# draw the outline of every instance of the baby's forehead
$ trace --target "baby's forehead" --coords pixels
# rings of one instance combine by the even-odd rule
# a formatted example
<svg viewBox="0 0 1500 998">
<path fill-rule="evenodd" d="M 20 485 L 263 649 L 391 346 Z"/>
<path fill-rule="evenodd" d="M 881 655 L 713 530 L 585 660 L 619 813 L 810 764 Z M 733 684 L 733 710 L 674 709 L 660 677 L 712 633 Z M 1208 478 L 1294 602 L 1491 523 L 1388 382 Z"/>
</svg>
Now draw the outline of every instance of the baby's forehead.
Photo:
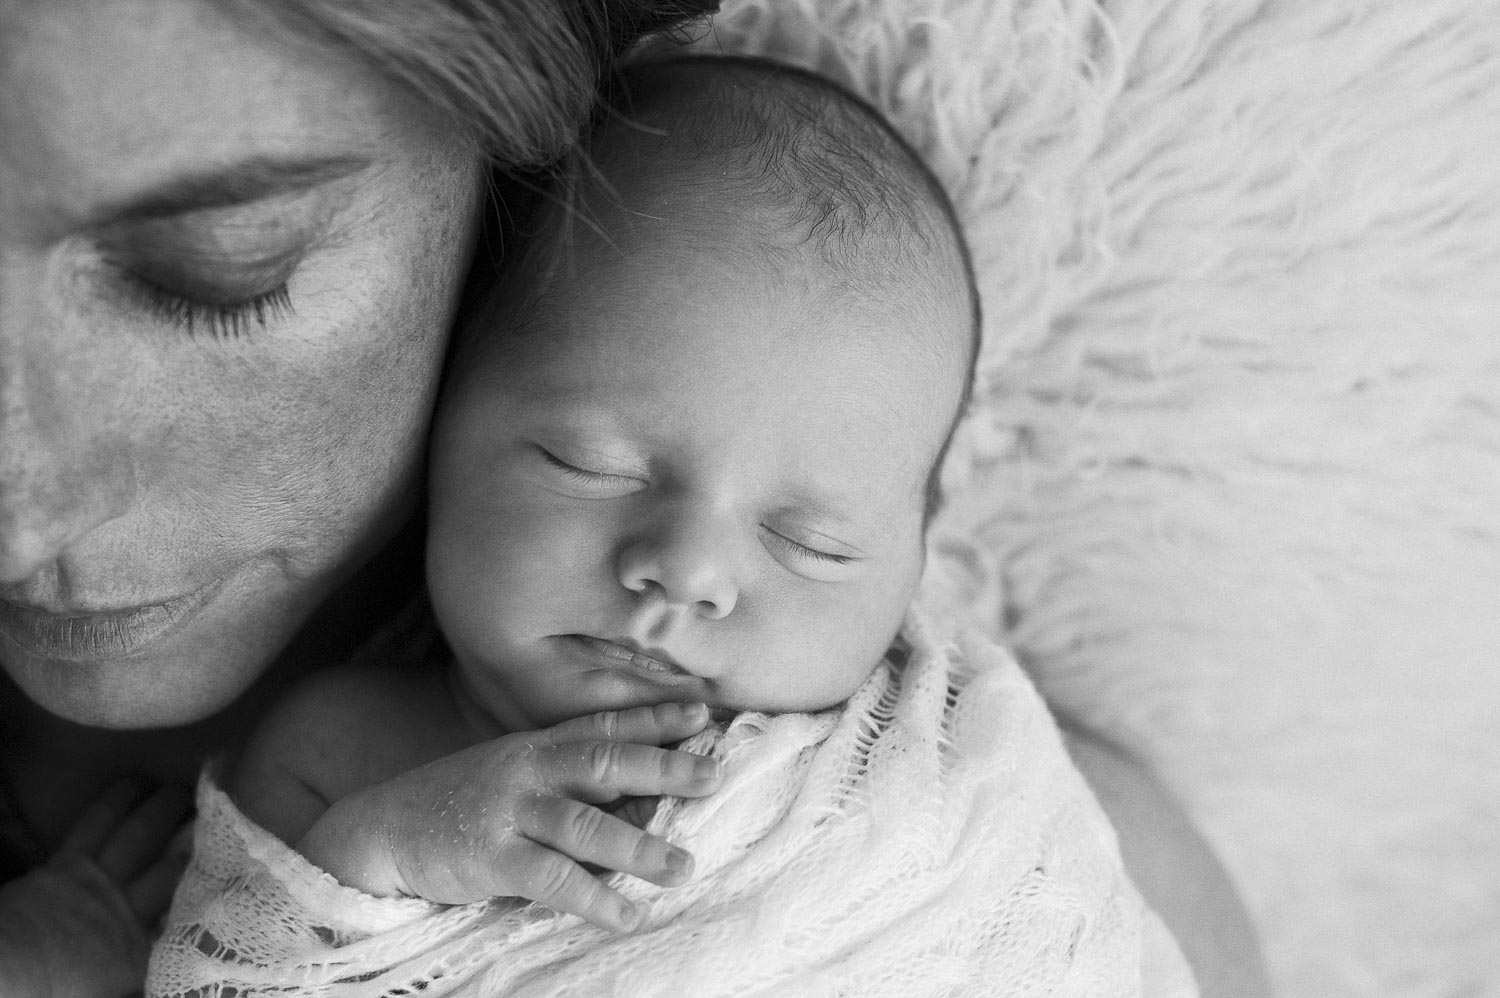
<svg viewBox="0 0 1500 998">
<path fill-rule="evenodd" d="M 966 383 L 977 337 L 977 300 L 963 242 L 943 191 L 910 149 L 871 109 L 815 77 L 727 60 L 700 59 L 636 68 L 629 81 L 630 101 L 595 131 L 569 168 L 562 195 L 537 227 L 541 255 L 550 261 L 533 282 L 553 305 L 586 307 L 613 284 L 615 307 L 645 316 L 667 305 L 658 288 L 690 271 L 699 283 L 693 293 L 712 298 L 722 280 L 750 278 L 804 307 L 907 315 L 906 325 L 885 324 L 847 347 L 856 356 L 875 351 L 870 360 L 935 369 L 912 359 L 940 358 L 941 381 Z"/>
<path fill-rule="evenodd" d="M 766 316 L 771 327 L 741 332 L 773 342 L 777 325 L 794 323 L 802 335 L 835 335 L 846 350 L 892 365 L 910 365 L 912 351 L 926 355 L 970 352 L 972 317 L 961 259 L 892 227 L 869 226 L 856 238 L 811 238 L 780 211 L 741 186 L 703 181 L 689 193 L 660 183 L 655 188 L 662 197 L 647 210 L 619 211 L 603 235 L 572 243 L 580 250 L 565 269 L 568 287 L 552 299 L 581 309 L 604 291 L 616 308 L 637 318 L 676 308 L 679 293 L 712 301 L 748 284 L 780 303 L 781 310 Z"/>
<path fill-rule="evenodd" d="M 977 301 L 963 239 L 944 191 L 918 156 L 873 108 L 827 81 L 799 71 L 733 59 L 695 59 L 635 68 L 628 84 L 631 96 L 622 112 L 595 132 L 585 152 L 589 216 L 609 216 L 627 227 L 644 219 L 667 218 L 679 224 L 654 232 L 658 239 L 687 238 L 695 228 L 710 243 L 764 247 L 779 262 L 823 262 L 834 287 L 868 285 L 867 292 L 877 297 L 885 287 L 900 295 L 932 289 L 959 296 L 971 318 Z"/>
<path fill-rule="evenodd" d="M 968 376 L 972 316 L 957 254 L 940 252 L 891 226 L 870 226 L 857 238 L 814 239 L 741 183 L 700 175 L 684 186 L 664 171 L 636 187 L 615 189 L 623 195 L 651 191 L 651 197 L 591 208 L 588 225 L 559 240 L 566 249 L 555 268 L 543 312 L 553 312 L 545 324 L 582 340 L 583 349 L 611 355 L 628 349 L 622 328 L 666 328 L 688 299 L 705 309 L 693 343 L 683 343 L 711 368 L 715 357 L 731 357 L 738 365 L 729 374 L 741 380 L 763 380 L 773 351 L 799 353 L 798 338 L 808 341 L 805 361 L 819 366 L 830 385 L 855 382 L 839 370 L 857 368 L 865 374 L 893 371 L 929 385 L 934 404 L 956 408 Z M 747 287 L 767 306 L 757 313 L 761 324 L 737 322 Z"/>
</svg>

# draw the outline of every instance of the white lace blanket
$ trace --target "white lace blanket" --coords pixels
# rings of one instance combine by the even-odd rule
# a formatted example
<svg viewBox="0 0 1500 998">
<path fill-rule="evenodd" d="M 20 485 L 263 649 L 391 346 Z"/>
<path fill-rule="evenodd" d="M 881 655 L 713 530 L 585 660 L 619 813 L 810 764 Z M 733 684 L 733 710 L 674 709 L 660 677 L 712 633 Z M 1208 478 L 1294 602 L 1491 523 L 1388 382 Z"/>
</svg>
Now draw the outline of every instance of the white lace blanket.
<svg viewBox="0 0 1500 998">
<path fill-rule="evenodd" d="M 649 826 L 695 853 L 698 873 L 689 885 L 667 890 L 617 874 L 617 885 L 649 912 L 639 930 L 622 936 L 531 906 L 499 901 L 447 908 L 417 900 L 373 898 L 343 887 L 243 817 L 209 779 L 201 783 L 196 851 L 152 963 L 147 993 L 156 998 L 257 998 L 261 996 L 502 996 L 931 995 L 1193 995 L 1181 955 L 1124 875 L 1112 832 L 1063 750 L 1058 731 L 1026 678 L 1004 651 L 977 638 L 939 644 L 926 626 L 914 621 L 906 631 L 912 650 L 904 670 L 884 665 L 842 711 L 815 715 L 741 715 L 724 730 L 700 734 L 689 747 L 714 753 L 726 762 L 726 786 L 705 801 L 666 801 Z"/>
</svg>

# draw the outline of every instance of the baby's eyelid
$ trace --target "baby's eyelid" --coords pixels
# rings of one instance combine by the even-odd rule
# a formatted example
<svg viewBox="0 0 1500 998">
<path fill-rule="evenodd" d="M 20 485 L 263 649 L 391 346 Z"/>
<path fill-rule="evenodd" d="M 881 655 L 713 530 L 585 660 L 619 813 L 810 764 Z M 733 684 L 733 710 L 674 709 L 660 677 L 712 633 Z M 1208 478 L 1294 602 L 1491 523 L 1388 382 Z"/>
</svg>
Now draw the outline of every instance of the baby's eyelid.
<svg viewBox="0 0 1500 998">
<path fill-rule="evenodd" d="M 547 462 L 565 473 L 581 476 L 602 482 L 610 482 L 640 484 L 641 480 L 633 476 L 598 471 L 578 466 L 559 457 L 547 448 L 537 444 L 537 450 Z"/>
<path fill-rule="evenodd" d="M 766 531 L 784 543 L 814 559 L 840 565 L 847 565 L 856 563 L 864 559 L 856 555 L 837 553 L 824 550 L 794 539 L 770 527 L 763 527 Z"/>
</svg>

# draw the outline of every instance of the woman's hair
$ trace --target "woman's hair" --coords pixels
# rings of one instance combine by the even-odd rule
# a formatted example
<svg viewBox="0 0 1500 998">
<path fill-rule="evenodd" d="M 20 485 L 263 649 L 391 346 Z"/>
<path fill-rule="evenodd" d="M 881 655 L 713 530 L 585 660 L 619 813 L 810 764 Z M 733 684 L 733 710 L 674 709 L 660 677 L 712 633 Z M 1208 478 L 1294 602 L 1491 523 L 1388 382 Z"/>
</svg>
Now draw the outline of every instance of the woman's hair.
<svg viewBox="0 0 1500 998">
<path fill-rule="evenodd" d="M 227 6 L 260 8 L 291 30 L 353 51 L 449 119 L 474 148 L 502 168 L 530 169 L 549 162 L 574 141 L 589 116 L 600 83 L 616 58 L 636 40 L 713 11 L 717 0 L 249 0 L 219 0 Z"/>
</svg>

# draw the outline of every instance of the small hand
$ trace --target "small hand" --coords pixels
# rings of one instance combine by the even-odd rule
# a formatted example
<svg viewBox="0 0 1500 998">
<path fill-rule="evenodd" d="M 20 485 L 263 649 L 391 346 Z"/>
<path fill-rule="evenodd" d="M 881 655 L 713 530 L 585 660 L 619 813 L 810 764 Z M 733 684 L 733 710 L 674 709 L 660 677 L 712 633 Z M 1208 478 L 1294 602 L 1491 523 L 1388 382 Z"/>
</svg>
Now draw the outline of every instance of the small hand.
<svg viewBox="0 0 1500 998">
<path fill-rule="evenodd" d="M 149 946 L 148 933 L 164 914 L 187 855 L 168 852 L 168 846 L 189 815 L 191 799 L 185 788 L 165 787 L 149 794 L 139 781 L 127 780 L 114 784 L 84 812 L 47 863 L 0 887 L 0 979 L 23 995 L 62 998 L 114 998 L 138 992 L 143 983 Z"/>
<path fill-rule="evenodd" d="M 608 888 L 580 864 L 621 871 L 668 887 L 683 883 L 691 874 L 692 856 L 598 807 L 626 796 L 705 796 L 717 789 L 721 775 L 716 760 L 658 746 L 680 740 L 706 727 L 710 716 L 704 704 L 667 704 L 584 716 L 541 731 L 509 735 L 438 760 L 336 802 L 298 844 L 299 851 L 343 882 L 375 894 L 406 894 L 453 905 L 495 896 L 523 896 L 618 931 L 632 928 L 639 915 L 621 894 Z"/>
</svg>

